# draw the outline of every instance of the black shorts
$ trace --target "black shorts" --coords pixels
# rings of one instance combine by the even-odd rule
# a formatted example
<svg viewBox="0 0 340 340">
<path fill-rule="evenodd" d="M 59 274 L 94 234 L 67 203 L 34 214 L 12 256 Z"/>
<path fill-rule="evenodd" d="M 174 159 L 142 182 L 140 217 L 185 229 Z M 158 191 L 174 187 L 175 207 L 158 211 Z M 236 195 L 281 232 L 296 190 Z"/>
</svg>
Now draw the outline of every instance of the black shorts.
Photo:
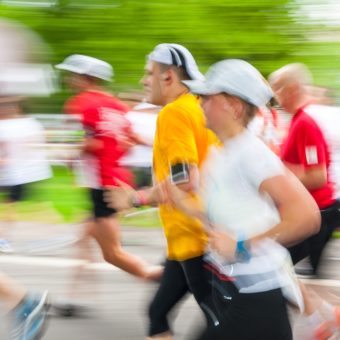
<svg viewBox="0 0 340 340">
<path fill-rule="evenodd" d="M 212 270 L 210 275 L 211 291 L 214 306 L 213 310 L 220 324 L 211 325 L 195 340 L 224 340 L 228 339 L 235 340 L 292 340 L 292 332 L 287 311 L 287 303 L 280 289 L 275 289 L 267 291 L 254 293 L 240 293 L 232 281 L 225 281 Z"/>
<path fill-rule="evenodd" d="M 101 189 L 90 189 L 90 195 L 93 206 L 93 211 L 95 218 L 98 218 L 109 217 L 117 213 L 117 210 L 113 209 L 108 206 L 107 202 L 104 201 L 104 194 L 105 190 Z"/>
<path fill-rule="evenodd" d="M 5 193 L 6 197 L 5 196 L 5 201 L 10 202 L 15 202 L 23 200 L 24 195 L 25 191 L 25 185 L 23 184 L 19 184 L 21 185 L 8 186 L 0 187 L 0 192 L 1 192 Z"/>
</svg>

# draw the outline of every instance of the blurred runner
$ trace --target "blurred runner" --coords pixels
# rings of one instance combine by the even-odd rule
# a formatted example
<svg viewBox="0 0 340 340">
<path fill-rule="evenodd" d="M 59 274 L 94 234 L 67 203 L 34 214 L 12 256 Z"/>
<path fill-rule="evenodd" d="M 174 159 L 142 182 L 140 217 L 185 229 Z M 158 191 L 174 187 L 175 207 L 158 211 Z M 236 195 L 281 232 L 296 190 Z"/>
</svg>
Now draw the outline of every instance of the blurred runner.
<svg viewBox="0 0 340 340">
<path fill-rule="evenodd" d="M 9 338 L 11 340 L 36 340 L 41 338 L 45 330 L 45 325 L 47 318 L 47 312 L 49 308 L 48 300 L 48 296 L 46 291 L 41 294 L 36 294 L 28 293 L 27 290 L 11 278 L 0 272 L 0 299 L 5 302 L 9 311 L 9 317 L 11 324 Z"/>
<path fill-rule="evenodd" d="M 48 95 L 54 91 L 53 75 L 52 68 L 46 64 L 39 64 L 46 51 L 45 45 L 37 35 L 27 28 L 16 23 L 5 20 L 0 20 L 0 44 L 2 48 L 0 56 L 0 188 L 8 193 L 8 202 L 15 202 L 22 198 L 25 184 L 50 177 L 50 170 L 43 151 L 36 145 L 43 142 L 44 134 L 41 126 L 33 118 L 25 117 L 22 111 L 22 100 L 27 97 Z M 0 297 L 6 302 L 10 310 L 11 326 L 9 340 L 35 340 L 40 339 L 43 333 L 49 305 L 47 299 L 47 292 L 40 294 L 29 294 L 26 289 L 4 274 L 0 273 Z"/>
<path fill-rule="evenodd" d="M 294 264 L 309 256 L 311 270 L 301 272 L 301 274 L 317 275 L 322 253 L 334 230 L 339 224 L 340 217 L 339 210 L 340 206 L 336 199 L 335 187 L 330 177 L 330 169 L 331 157 L 330 148 L 318 123 L 307 113 L 309 105 L 314 102 L 307 89 L 311 85 L 312 79 L 308 69 L 302 64 L 289 64 L 271 74 L 269 78 L 277 99 L 282 108 L 292 116 L 288 134 L 282 146 L 280 155 L 285 164 L 300 180 L 314 198 L 320 209 L 322 220 L 320 232 L 301 243 L 289 249 Z"/>
<path fill-rule="evenodd" d="M 203 79 L 203 75 L 199 71 L 193 56 L 185 47 L 177 44 L 160 44 L 149 54 L 142 83 L 145 89 L 146 101 L 153 104 L 163 106 L 158 114 L 156 132 L 153 151 L 153 158 L 154 186 L 148 189 L 136 192 L 126 188 L 114 190 L 111 195 L 112 203 L 118 209 L 124 209 L 140 205 L 159 204 L 161 218 L 167 242 L 167 257 L 165 264 L 164 273 L 157 291 L 149 307 L 149 320 L 148 339 L 172 340 L 172 332 L 168 321 L 170 311 L 188 292 L 192 293 L 205 315 L 208 323 L 219 323 L 212 311 L 212 303 L 210 299 L 210 286 L 206 278 L 203 266 L 203 255 L 205 251 L 207 239 L 203 226 L 200 222 L 163 202 L 158 183 L 171 176 L 172 182 L 195 197 L 199 181 L 199 169 L 203 162 L 211 145 L 217 143 L 217 137 L 206 128 L 204 116 L 199 104 L 199 98 L 189 93 L 188 89 L 181 81 L 186 80 Z"/>
<path fill-rule="evenodd" d="M 9 252 L 13 251 L 12 247 L 7 239 L 7 235 L 17 219 L 16 214 L 16 203 L 24 200 L 27 189 L 27 184 L 43 180 L 51 177 L 51 171 L 44 148 L 45 144 L 45 132 L 42 125 L 35 119 L 24 115 L 21 108 L 21 103 L 17 97 L 8 97 L 0 99 L 0 192 L 4 194 L 4 198 L 6 206 L 4 209 L 4 219 L 5 227 L 1 236 L 0 243 L 0 252 Z"/>
<path fill-rule="evenodd" d="M 0 234 L 0 251 L 9 252 L 14 250 L 6 238 L 16 218 L 15 203 L 25 198 L 26 184 L 48 178 L 51 174 L 46 156 L 43 150 L 44 140 L 44 132 L 42 126 L 32 118 L 25 116 L 22 107 L 23 102 L 27 97 L 38 96 L 45 96 L 51 94 L 55 89 L 54 83 L 53 70 L 50 65 L 40 63 L 46 58 L 48 50 L 45 43 L 35 33 L 23 26 L 11 21 L 0 19 L 0 45 L 2 49 L 0 56 L 0 191 L 3 195 L 6 203 L 4 222 L 5 226 Z"/>
<path fill-rule="evenodd" d="M 337 106 L 330 106 L 315 104 L 313 103 L 305 108 L 306 113 L 312 117 L 317 123 L 320 127 L 323 133 L 330 150 L 331 157 L 330 161 L 329 174 L 331 181 L 334 182 L 336 189 L 336 197 L 340 197 L 340 108 Z M 339 218 L 339 227 L 340 225 L 340 216 Z"/>
<path fill-rule="evenodd" d="M 278 113 L 275 108 L 268 104 L 268 105 L 261 107 L 257 112 L 255 116 L 249 123 L 247 129 L 254 133 L 258 137 L 264 141 L 277 155 L 280 149 L 280 145 L 282 141 L 282 137 L 281 124 L 279 121 Z"/>
<path fill-rule="evenodd" d="M 304 306 L 298 282 L 294 276 L 288 253 L 279 243 L 292 244 L 314 233 L 318 228 L 319 219 L 316 205 L 306 190 L 291 176 L 286 173 L 282 163 L 260 140 L 247 130 L 247 125 L 255 117 L 257 109 L 265 106 L 272 96 L 272 91 L 261 75 L 253 66 L 242 60 L 224 60 L 213 65 L 207 73 L 205 81 L 185 81 L 192 92 L 202 96 L 202 105 L 209 128 L 213 130 L 223 143 L 223 148 L 211 151 L 202 171 L 202 187 L 203 208 L 182 192 L 171 185 L 167 186 L 171 199 L 177 207 L 203 221 L 208 229 L 210 250 L 206 256 L 207 266 L 211 273 L 212 291 L 214 302 L 214 310 L 221 324 L 216 327 L 210 327 L 201 335 L 200 339 L 240 339 L 292 339 L 292 333 L 289 321 L 284 297 L 303 310 Z M 304 210 L 305 214 L 300 215 L 300 209 Z"/>
<path fill-rule="evenodd" d="M 104 193 L 107 188 L 118 186 L 123 182 L 133 186 L 133 176 L 128 170 L 120 165 L 120 160 L 134 144 L 145 143 L 138 135 L 133 132 L 130 123 L 124 116 L 130 109 L 110 93 L 105 90 L 104 83 L 112 80 L 113 72 L 111 65 L 101 60 L 89 56 L 79 55 L 71 55 L 55 68 L 67 71 L 65 82 L 76 94 L 65 103 L 65 112 L 69 114 L 76 114 L 80 116 L 85 132 L 85 138 L 82 148 L 82 155 L 84 167 L 83 173 L 86 187 L 88 187 L 93 207 L 93 218 L 86 223 L 80 243 L 86 245 L 92 237 L 98 242 L 105 260 L 110 263 L 135 276 L 149 280 L 159 280 L 163 268 L 150 265 L 140 258 L 122 249 L 121 244 L 120 228 L 116 210 L 109 207 L 103 198 Z M 72 281 L 72 289 L 75 290 L 77 286 Z"/>
</svg>

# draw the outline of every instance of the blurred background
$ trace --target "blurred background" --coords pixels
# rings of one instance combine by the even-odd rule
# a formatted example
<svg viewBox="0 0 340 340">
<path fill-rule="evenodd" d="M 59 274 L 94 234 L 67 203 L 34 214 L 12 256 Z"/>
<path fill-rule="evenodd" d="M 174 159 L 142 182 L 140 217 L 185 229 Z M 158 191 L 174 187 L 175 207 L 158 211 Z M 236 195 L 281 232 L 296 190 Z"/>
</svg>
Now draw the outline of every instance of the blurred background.
<svg viewBox="0 0 340 340">
<path fill-rule="evenodd" d="M 340 5 L 337 0 L 245 0 L 236 2 L 232 0 L 216 0 L 210 1 L 188 0 L 184 1 L 150 0 L 2 0 L 0 4 L 0 19 L 13 20 L 32 29 L 44 43 L 44 49 L 39 45 L 40 58 L 45 63 L 54 65 L 60 62 L 68 55 L 76 53 L 90 55 L 111 63 L 115 71 L 115 81 L 109 85 L 112 91 L 127 101 L 132 97 L 142 100 L 142 88 L 139 82 L 143 74 L 145 57 L 157 43 L 174 42 L 184 45 L 191 50 L 203 72 L 214 62 L 227 58 L 242 58 L 252 63 L 266 76 L 275 69 L 292 62 L 303 62 L 312 70 L 315 84 L 330 94 L 336 104 L 340 91 Z M 31 196 L 35 201 L 48 202 L 67 220 L 78 220 L 78 212 L 88 208 L 88 203 L 68 162 L 75 158 L 73 146 L 82 141 L 81 127 L 62 114 L 64 101 L 70 95 L 57 77 L 58 90 L 47 96 L 40 97 L 36 95 L 25 100 L 25 112 L 36 117 L 44 125 L 49 153 L 53 168 L 53 178 L 33 184 L 34 189 Z M 145 170 L 137 169 L 136 173 L 141 175 L 139 181 L 145 183 Z M 7 39 L 3 32 L 0 42 Z M 33 210 L 22 205 L 23 210 Z M 32 44 L 31 53 L 36 48 Z"/>
<path fill-rule="evenodd" d="M 1 0 L 0 4 L 0 13 L 2 17 L 16 20 L 32 28 L 48 43 L 51 63 L 56 64 L 70 54 L 77 53 L 90 55 L 107 61 L 112 64 L 115 70 L 115 81 L 111 88 L 117 92 L 140 90 L 139 81 L 143 72 L 145 56 L 157 44 L 163 42 L 174 42 L 182 44 L 191 50 L 203 72 L 213 62 L 226 58 L 242 58 L 252 63 L 266 75 L 275 69 L 289 62 L 302 62 L 312 69 L 316 84 L 336 90 L 340 89 L 339 66 L 340 24 L 340 3 L 336 0 L 245 0 L 241 1 L 225 0 L 202 1 L 198 0 L 177 1 L 155 0 L 142 1 L 138 0 Z M 36 101 L 30 108 L 36 113 L 59 113 L 66 95 L 62 92 L 47 99 Z"/>
</svg>

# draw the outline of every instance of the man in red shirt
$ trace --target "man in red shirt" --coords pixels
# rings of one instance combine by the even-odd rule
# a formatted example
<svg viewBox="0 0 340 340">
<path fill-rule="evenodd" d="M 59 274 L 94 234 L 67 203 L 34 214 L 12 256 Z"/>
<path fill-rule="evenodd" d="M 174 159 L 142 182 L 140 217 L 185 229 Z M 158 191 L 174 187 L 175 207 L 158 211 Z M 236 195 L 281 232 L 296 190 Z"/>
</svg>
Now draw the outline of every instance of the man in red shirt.
<svg viewBox="0 0 340 340">
<path fill-rule="evenodd" d="M 319 207 L 322 217 L 320 232 L 303 242 L 289 249 L 294 263 L 299 261 L 309 255 L 312 268 L 312 274 L 316 275 L 323 249 L 330 238 L 334 228 L 338 226 L 339 217 L 338 210 L 338 204 L 336 200 L 334 186 L 329 177 L 330 151 L 322 131 L 314 119 L 306 113 L 305 108 L 312 103 L 312 99 L 308 92 L 308 87 L 311 83 L 311 77 L 307 68 L 301 64 L 289 64 L 271 74 L 269 80 L 279 103 L 286 112 L 292 115 L 292 119 L 289 127 L 288 134 L 281 148 L 281 158 L 289 169 L 293 172 L 309 191 L 314 198 Z"/>
<path fill-rule="evenodd" d="M 100 246 L 105 260 L 110 263 L 133 275 L 146 279 L 158 279 L 161 274 L 161 267 L 151 267 L 141 259 L 123 250 L 120 241 L 120 229 L 116 211 L 108 206 L 104 199 L 104 194 L 106 187 L 119 186 L 120 182 L 132 184 L 132 177 L 129 171 L 120 166 L 119 160 L 127 151 L 131 145 L 142 142 L 140 138 L 132 132 L 131 125 L 124 115 L 130 109 L 111 94 L 105 91 L 103 83 L 111 80 L 113 73 L 112 66 L 102 60 L 82 55 L 70 55 L 62 63 L 57 65 L 56 68 L 67 71 L 66 83 L 77 94 L 69 99 L 65 105 L 65 109 L 67 113 L 80 115 L 85 133 L 85 141 L 82 149 L 85 168 L 86 186 L 90 188 L 90 193 L 93 206 L 93 219 L 87 224 L 83 240 L 93 236 Z"/>
</svg>

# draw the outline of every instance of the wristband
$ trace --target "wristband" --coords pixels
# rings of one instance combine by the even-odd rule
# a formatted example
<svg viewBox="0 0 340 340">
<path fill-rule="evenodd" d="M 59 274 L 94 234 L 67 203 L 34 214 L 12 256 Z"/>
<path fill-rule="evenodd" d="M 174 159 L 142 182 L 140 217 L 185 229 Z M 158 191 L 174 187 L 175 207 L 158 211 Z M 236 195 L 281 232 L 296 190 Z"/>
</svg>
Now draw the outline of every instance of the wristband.
<svg viewBox="0 0 340 340">
<path fill-rule="evenodd" d="M 132 206 L 135 207 L 139 207 L 145 205 L 147 205 L 147 201 L 144 189 L 139 191 L 134 191 L 133 194 L 131 201 L 132 201 Z"/>
<path fill-rule="evenodd" d="M 235 254 L 235 258 L 237 262 L 249 262 L 251 255 L 248 249 L 246 242 L 244 240 L 240 240 L 237 242 Z"/>
<path fill-rule="evenodd" d="M 141 205 L 147 205 L 148 202 L 147 201 L 146 195 L 144 190 L 139 190 L 141 191 L 137 191 L 137 195 Z"/>
</svg>

